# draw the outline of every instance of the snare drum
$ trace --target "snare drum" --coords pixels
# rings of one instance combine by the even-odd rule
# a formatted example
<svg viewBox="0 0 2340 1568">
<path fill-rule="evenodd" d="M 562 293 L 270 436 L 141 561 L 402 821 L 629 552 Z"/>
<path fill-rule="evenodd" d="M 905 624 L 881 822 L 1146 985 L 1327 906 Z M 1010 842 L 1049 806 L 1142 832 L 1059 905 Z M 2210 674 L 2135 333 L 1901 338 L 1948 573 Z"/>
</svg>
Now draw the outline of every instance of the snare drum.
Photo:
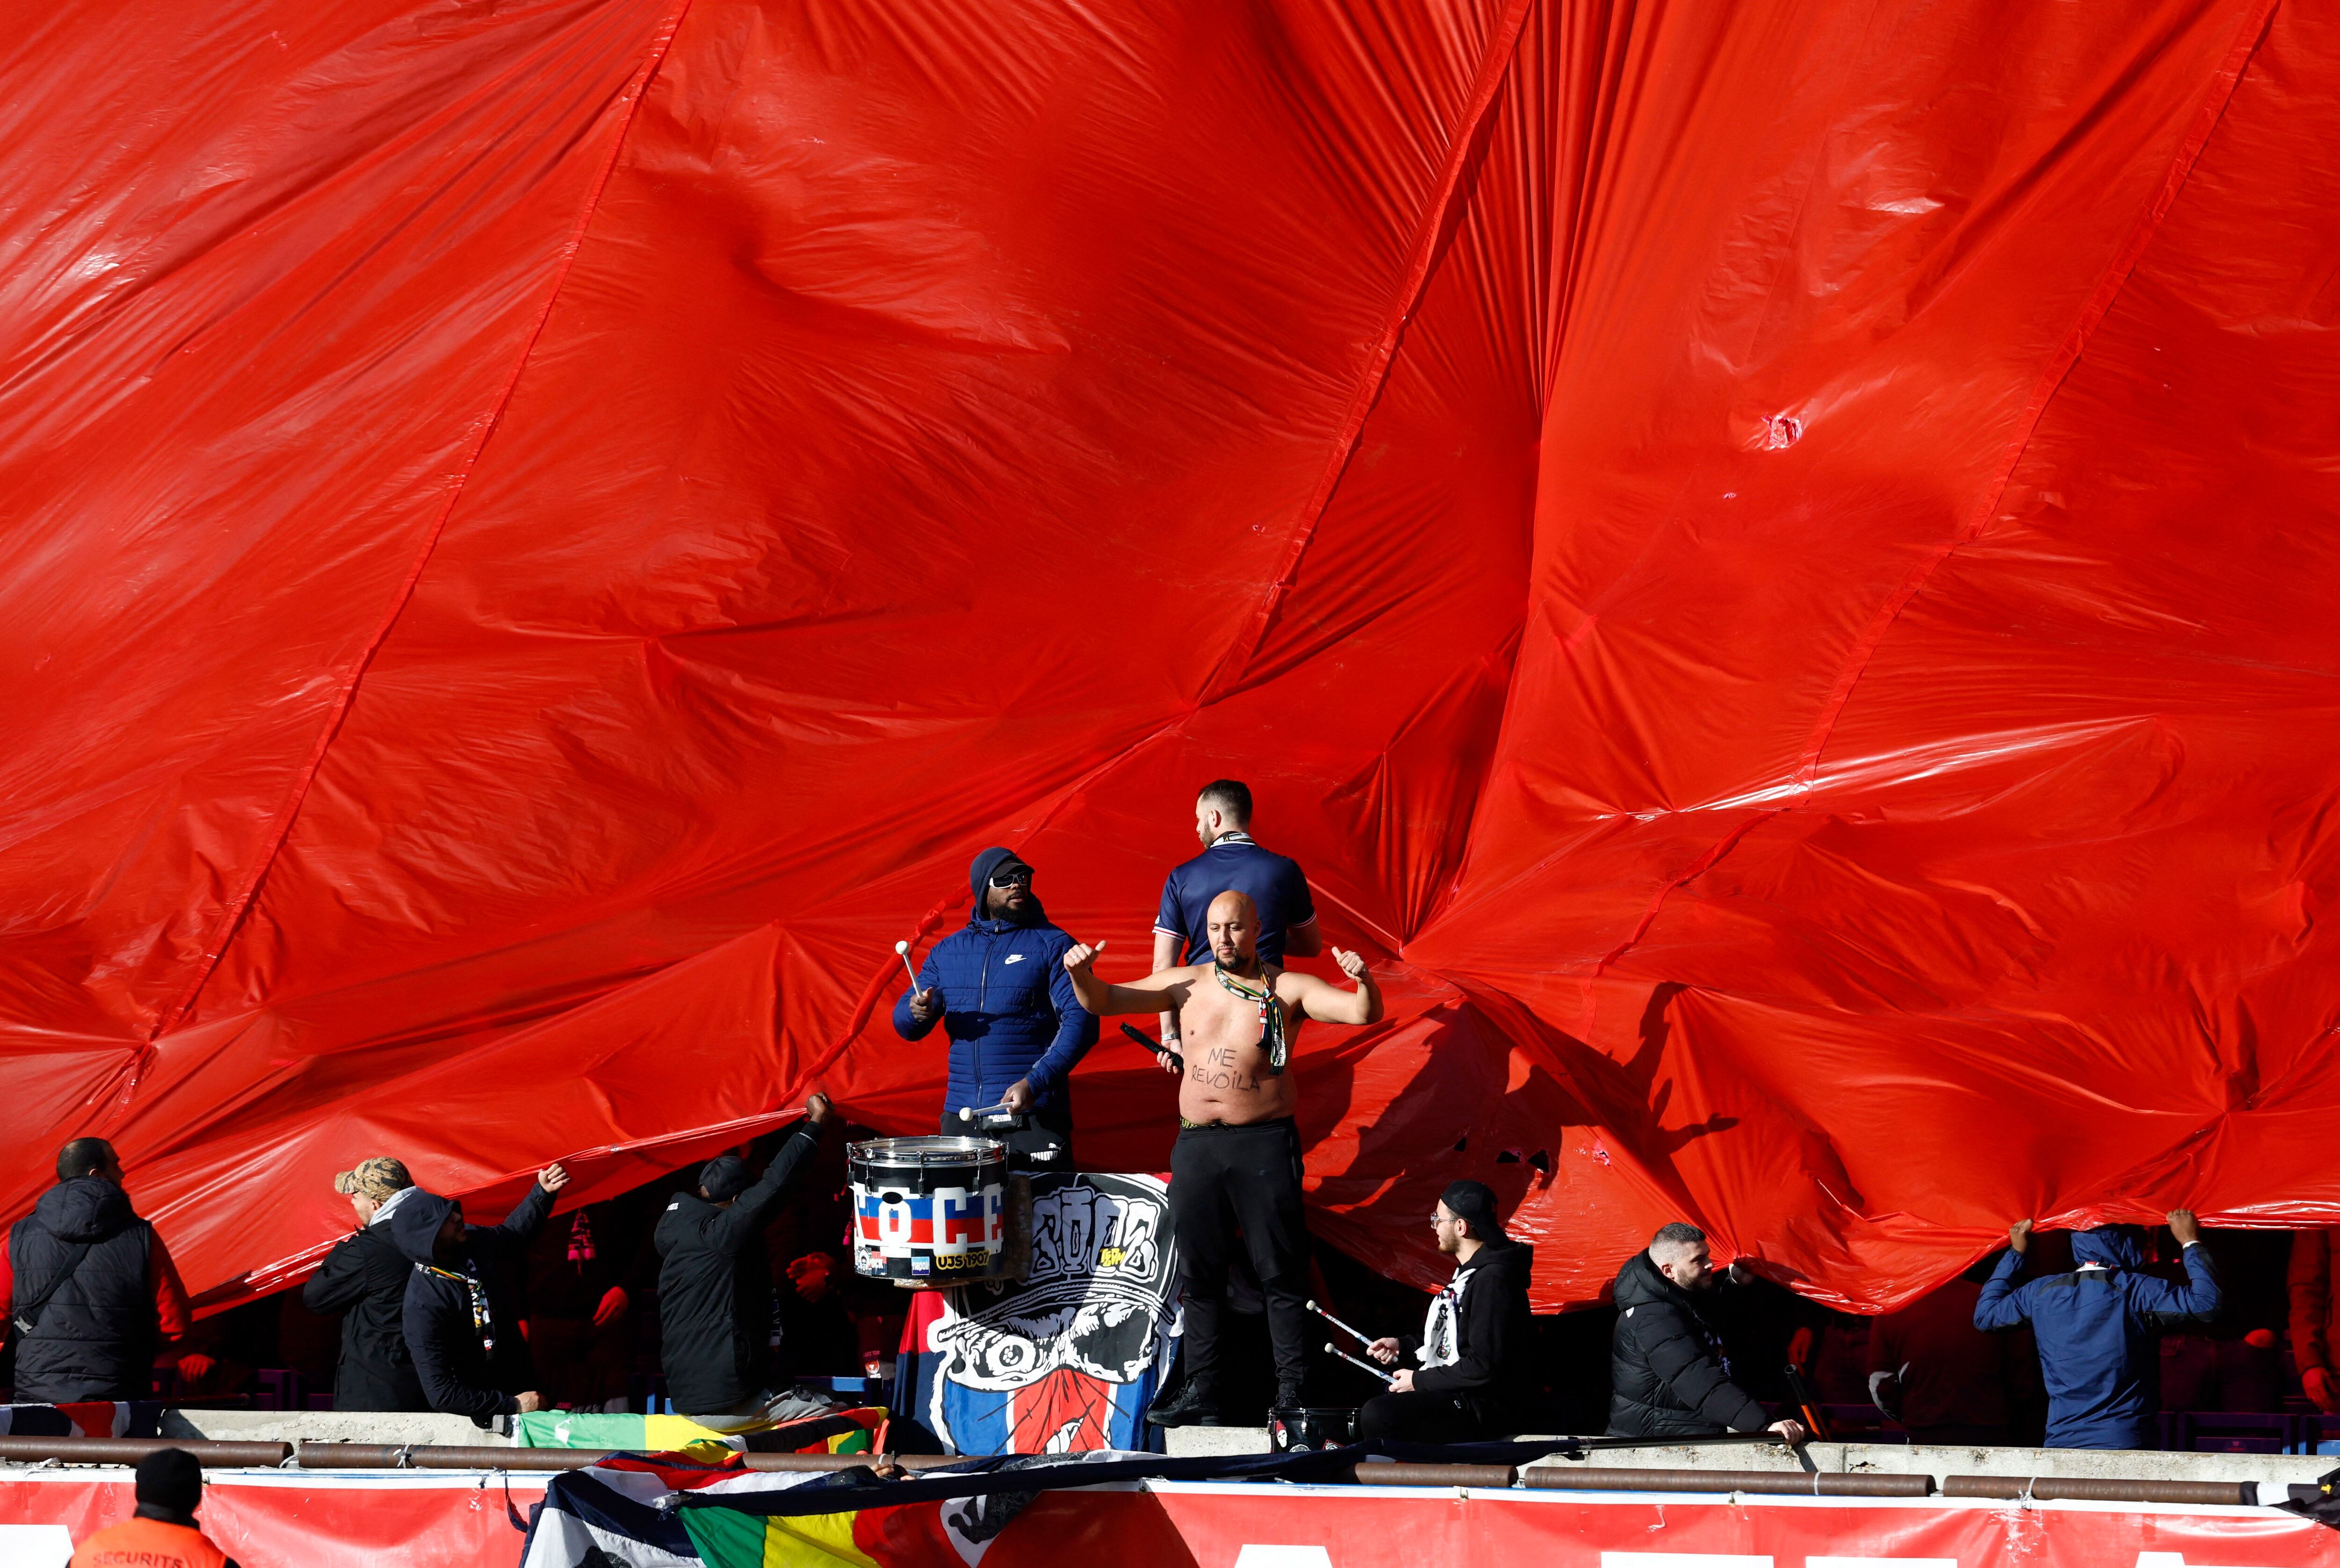
<svg viewBox="0 0 2340 1568">
<path fill-rule="evenodd" d="M 855 1209 L 854 1265 L 858 1275 L 911 1285 L 954 1285 L 992 1277 L 1000 1272 L 1005 1244 L 1006 1149 L 999 1140 L 986 1137 L 915 1136 L 870 1140 L 848 1146 L 848 1173 Z"/>
<path fill-rule="evenodd" d="M 1339 1447 L 1355 1441 L 1356 1408 L 1302 1407 L 1271 1409 L 1268 1426 L 1273 1452 L 1305 1452 Z"/>
</svg>

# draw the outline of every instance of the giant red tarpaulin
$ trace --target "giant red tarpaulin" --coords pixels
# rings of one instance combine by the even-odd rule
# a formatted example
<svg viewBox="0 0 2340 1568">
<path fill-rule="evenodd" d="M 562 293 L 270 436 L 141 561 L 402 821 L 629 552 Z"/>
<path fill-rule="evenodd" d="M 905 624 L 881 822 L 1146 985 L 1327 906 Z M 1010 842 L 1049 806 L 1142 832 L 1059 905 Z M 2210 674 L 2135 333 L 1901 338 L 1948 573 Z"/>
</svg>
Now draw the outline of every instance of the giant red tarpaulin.
<svg viewBox="0 0 2340 1568">
<path fill-rule="evenodd" d="M 247 1289 L 343 1222 L 327 1172 L 389 1150 L 441 1188 L 496 1194 L 557 1156 L 603 1194 L 725 1139 L 821 1072 L 855 1114 L 897 1129 L 932 1125 L 939 1054 L 863 1024 L 901 935 L 951 926 L 972 849 L 1019 845 L 1059 919 L 1134 966 L 1199 781 L 1251 779 L 1264 839 L 1307 863 L 1332 930 L 1391 977 L 1387 1025 L 1310 1033 L 1299 1070 L 1321 1230 L 1414 1279 L 1435 1272 L 1422 1216 L 1444 1180 L 1481 1175 L 1522 1203 L 1543 1305 L 1584 1300 L 1656 1220 L 1685 1213 L 1823 1298 L 1885 1304 L 1963 1264 L 2013 1216 L 2137 1217 L 2182 1200 L 2225 1222 L 2335 1219 L 2335 630 L 2340 14 L 2273 0 L 1630 3 L 1625 0 L 95 0 L 29 16 L 0 45 L 0 599 L 6 1210 L 27 1204 L 63 1135 L 108 1132 L 198 1289 Z M 1146 1168 L 1166 1147 L 1170 1086 L 1115 1042 L 1079 1078 L 1086 1160 Z"/>
</svg>

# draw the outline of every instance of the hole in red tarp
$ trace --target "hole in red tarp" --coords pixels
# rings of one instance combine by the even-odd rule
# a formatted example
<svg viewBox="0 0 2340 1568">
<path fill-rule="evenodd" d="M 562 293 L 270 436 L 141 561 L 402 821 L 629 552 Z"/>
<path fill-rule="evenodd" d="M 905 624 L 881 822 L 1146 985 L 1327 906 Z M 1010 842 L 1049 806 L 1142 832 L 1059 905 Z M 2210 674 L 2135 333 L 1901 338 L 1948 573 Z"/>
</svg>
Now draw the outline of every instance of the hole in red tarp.
<svg viewBox="0 0 2340 1568">
<path fill-rule="evenodd" d="M 1800 420 L 1788 414 L 1775 414 L 1765 421 L 1764 450 L 1780 450 L 1793 445 L 1800 437 L 1802 428 Z"/>
</svg>

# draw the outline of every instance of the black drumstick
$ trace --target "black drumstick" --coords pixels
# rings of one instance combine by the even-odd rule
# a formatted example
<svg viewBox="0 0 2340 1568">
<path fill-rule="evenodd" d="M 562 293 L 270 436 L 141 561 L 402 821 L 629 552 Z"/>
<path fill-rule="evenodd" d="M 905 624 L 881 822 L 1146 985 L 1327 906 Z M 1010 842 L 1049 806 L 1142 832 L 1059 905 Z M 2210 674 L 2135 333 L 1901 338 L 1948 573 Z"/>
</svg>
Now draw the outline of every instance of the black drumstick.
<svg viewBox="0 0 2340 1568">
<path fill-rule="evenodd" d="M 1118 1026 L 1125 1035 L 1152 1053 L 1167 1057 L 1178 1073 L 1183 1074 L 1185 1070 L 1185 1059 L 1180 1053 L 1170 1050 L 1146 1036 L 1135 1027 L 1125 1022 Z"/>
</svg>

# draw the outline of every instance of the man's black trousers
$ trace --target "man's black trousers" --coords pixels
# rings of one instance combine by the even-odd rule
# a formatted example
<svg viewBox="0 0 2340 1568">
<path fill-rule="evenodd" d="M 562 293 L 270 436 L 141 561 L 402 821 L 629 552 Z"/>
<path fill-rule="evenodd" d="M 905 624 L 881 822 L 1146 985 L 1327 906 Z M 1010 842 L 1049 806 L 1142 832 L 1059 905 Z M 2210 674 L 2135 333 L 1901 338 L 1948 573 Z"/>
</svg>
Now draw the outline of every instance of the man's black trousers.
<svg viewBox="0 0 2340 1568">
<path fill-rule="evenodd" d="M 1474 1441 L 1501 1435 L 1473 1412 L 1468 1400 L 1460 1395 L 1423 1392 L 1387 1393 L 1370 1398 L 1359 1411 L 1356 1434 L 1361 1440 L 1382 1439 L 1424 1443 L 1451 1443 Z"/>
<path fill-rule="evenodd" d="M 1289 1117 L 1254 1124 L 1181 1128 L 1172 1152 L 1168 1202 L 1175 1225 L 1184 1294 L 1184 1357 L 1188 1378 L 1215 1378 L 1229 1263 L 1237 1230 L 1264 1294 L 1277 1377 L 1281 1383 L 1302 1383 L 1306 1366 L 1309 1238 L 1302 1201 L 1303 1165 L 1296 1124 Z"/>
</svg>

